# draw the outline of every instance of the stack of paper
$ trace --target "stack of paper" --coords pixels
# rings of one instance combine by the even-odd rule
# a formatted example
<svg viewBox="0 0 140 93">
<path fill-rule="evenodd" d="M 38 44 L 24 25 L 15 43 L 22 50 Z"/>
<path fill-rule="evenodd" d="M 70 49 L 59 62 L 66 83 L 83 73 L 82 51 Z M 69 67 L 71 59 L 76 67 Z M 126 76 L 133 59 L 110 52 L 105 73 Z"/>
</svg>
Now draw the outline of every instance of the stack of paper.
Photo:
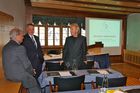
<svg viewBox="0 0 140 93">
<path fill-rule="evenodd" d="M 59 76 L 72 76 L 69 71 L 62 71 L 58 73 L 61 75 Z"/>
<path fill-rule="evenodd" d="M 99 72 L 101 74 L 109 74 L 108 71 L 104 70 L 97 70 L 97 72 Z"/>
</svg>

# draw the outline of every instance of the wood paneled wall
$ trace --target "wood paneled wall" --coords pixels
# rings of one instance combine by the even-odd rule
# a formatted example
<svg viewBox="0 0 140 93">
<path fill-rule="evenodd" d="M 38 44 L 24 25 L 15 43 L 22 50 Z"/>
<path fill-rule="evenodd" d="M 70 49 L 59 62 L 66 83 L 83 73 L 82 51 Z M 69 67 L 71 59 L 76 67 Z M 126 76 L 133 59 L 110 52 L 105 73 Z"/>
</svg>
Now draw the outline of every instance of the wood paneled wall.
<svg viewBox="0 0 140 93">
<path fill-rule="evenodd" d="M 126 62 L 137 66 L 140 67 L 140 51 L 134 51 L 128 50 L 124 50 L 124 62 Z"/>
</svg>

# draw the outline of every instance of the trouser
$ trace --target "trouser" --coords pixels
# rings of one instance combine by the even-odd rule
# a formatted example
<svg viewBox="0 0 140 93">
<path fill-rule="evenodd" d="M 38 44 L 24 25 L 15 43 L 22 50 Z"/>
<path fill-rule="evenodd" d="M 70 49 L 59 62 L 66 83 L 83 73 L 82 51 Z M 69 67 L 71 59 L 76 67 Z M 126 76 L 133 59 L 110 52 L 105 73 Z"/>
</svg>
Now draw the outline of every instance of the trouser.
<svg viewBox="0 0 140 93">
<path fill-rule="evenodd" d="M 22 78 L 22 83 L 25 88 L 28 88 L 29 92 L 28 90 L 28 93 L 41 93 L 41 89 L 38 84 L 36 80 L 31 74 L 27 73 L 25 73 L 23 79 Z"/>
<path fill-rule="evenodd" d="M 38 64 L 38 66 L 34 68 L 36 72 L 35 78 L 38 79 L 38 78 L 42 72 L 42 64 Z"/>
<path fill-rule="evenodd" d="M 86 64 L 82 61 L 76 61 L 75 63 L 72 61 L 67 61 L 69 62 L 64 62 L 64 68 L 68 69 L 67 70 L 80 69 L 86 69 Z"/>
<path fill-rule="evenodd" d="M 33 87 L 28 89 L 28 93 L 41 93 L 41 89 L 40 91 L 39 87 Z"/>
</svg>

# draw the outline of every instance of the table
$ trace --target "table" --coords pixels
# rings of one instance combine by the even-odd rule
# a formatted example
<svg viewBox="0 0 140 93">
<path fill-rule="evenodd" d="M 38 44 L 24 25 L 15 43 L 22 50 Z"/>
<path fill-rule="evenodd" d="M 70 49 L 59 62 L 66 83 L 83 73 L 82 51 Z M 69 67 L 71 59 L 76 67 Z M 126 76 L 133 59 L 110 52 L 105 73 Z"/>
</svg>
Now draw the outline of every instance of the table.
<svg viewBox="0 0 140 93">
<path fill-rule="evenodd" d="M 88 70 L 77 70 L 75 74 L 78 76 L 81 75 L 85 75 L 85 83 L 89 83 L 89 82 L 94 81 L 97 82 L 95 81 L 97 76 L 103 77 L 103 74 L 97 73 L 95 72 L 98 70 L 102 70 L 100 69 L 90 69 Z M 48 77 L 47 73 L 56 72 L 60 72 L 58 71 L 45 71 L 43 72 L 42 72 L 39 78 L 38 79 L 38 80 L 40 84 L 41 88 L 43 88 L 49 85 L 49 81 L 51 81 L 53 85 L 53 78 L 53 77 L 57 77 L 56 76 L 58 77 L 57 75 L 55 76 L 49 76 Z M 111 73 L 107 75 L 109 77 L 107 78 L 112 78 L 123 77 L 123 75 L 119 72 L 116 71 L 112 69 L 103 69 L 108 71 Z M 96 73 L 89 73 L 90 70 L 94 72 Z"/>
<path fill-rule="evenodd" d="M 99 90 L 97 89 L 89 89 L 85 90 L 80 90 L 72 91 L 58 92 L 56 93 L 99 93 Z M 118 87 L 108 88 L 111 89 L 122 89 L 124 91 L 132 89 L 140 89 L 140 85 L 136 86 L 130 86 Z"/>
</svg>

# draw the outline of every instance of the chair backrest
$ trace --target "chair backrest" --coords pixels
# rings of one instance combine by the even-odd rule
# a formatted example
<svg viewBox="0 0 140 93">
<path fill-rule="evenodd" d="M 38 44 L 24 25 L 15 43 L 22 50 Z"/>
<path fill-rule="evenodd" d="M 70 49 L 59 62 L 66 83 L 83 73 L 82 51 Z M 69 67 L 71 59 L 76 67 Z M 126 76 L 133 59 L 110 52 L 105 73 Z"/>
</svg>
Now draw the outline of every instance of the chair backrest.
<svg viewBox="0 0 140 93">
<path fill-rule="evenodd" d="M 98 62 L 101 69 L 108 68 L 110 66 L 109 55 L 108 53 L 106 54 L 94 55 L 94 61 Z"/>
<path fill-rule="evenodd" d="M 90 69 L 94 68 L 94 61 L 90 60 L 92 61 L 87 61 L 86 68 L 86 69 Z"/>
<path fill-rule="evenodd" d="M 86 56 L 86 59 L 89 60 L 94 60 L 94 55 L 90 55 Z"/>
<path fill-rule="evenodd" d="M 81 89 L 81 84 L 84 83 L 85 75 L 81 75 L 83 76 L 69 77 L 54 77 L 54 84 L 57 85 L 58 85 L 58 91 L 66 91 L 79 90 Z"/>
<path fill-rule="evenodd" d="M 127 78 L 128 77 L 120 77 L 118 78 L 108 78 L 108 87 L 113 87 L 126 86 Z M 103 78 L 104 77 L 96 77 L 96 87 L 102 86 Z"/>
<path fill-rule="evenodd" d="M 131 90 L 126 90 L 126 93 L 140 93 L 140 89 L 129 89 Z"/>
<path fill-rule="evenodd" d="M 60 54 L 61 52 L 61 50 L 56 50 L 58 49 L 54 50 L 56 49 L 50 49 L 49 51 L 48 49 L 48 54 Z"/>
<path fill-rule="evenodd" d="M 50 62 L 46 62 L 46 67 L 48 71 L 56 71 L 63 70 L 63 66 L 59 64 L 61 63 L 59 61 L 55 62 L 57 61 L 48 61 Z"/>
</svg>

